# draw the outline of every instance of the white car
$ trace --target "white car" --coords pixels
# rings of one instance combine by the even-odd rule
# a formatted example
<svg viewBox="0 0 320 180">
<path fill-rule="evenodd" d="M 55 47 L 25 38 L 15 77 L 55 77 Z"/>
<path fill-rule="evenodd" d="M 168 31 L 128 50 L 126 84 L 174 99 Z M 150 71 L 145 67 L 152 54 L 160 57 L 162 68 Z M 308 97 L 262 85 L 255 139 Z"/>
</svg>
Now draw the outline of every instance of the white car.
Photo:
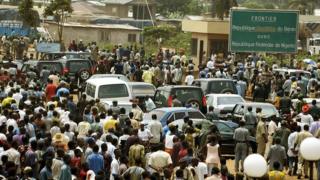
<svg viewBox="0 0 320 180">
<path fill-rule="evenodd" d="M 120 108 L 124 108 L 126 110 L 126 114 L 129 115 L 129 114 L 132 110 L 132 106 L 133 102 L 124 101 L 120 101 L 119 103 L 118 101 L 118 105 Z M 112 101 L 102 101 L 102 103 L 105 107 L 106 109 L 110 109 L 112 106 Z M 140 107 L 138 105 L 137 108 L 142 111 Z"/>
<path fill-rule="evenodd" d="M 119 74 L 93 74 L 88 80 L 103 78 L 114 78 L 122 80 L 126 82 L 129 82 L 129 80 L 126 76 Z"/>
<path fill-rule="evenodd" d="M 221 111 L 232 111 L 235 105 L 245 103 L 245 101 L 240 95 L 232 94 L 208 94 L 207 96 L 206 94 L 207 106 L 208 110 L 210 106 L 213 106 L 214 108 L 214 112 L 219 115 L 220 115 Z"/>
</svg>

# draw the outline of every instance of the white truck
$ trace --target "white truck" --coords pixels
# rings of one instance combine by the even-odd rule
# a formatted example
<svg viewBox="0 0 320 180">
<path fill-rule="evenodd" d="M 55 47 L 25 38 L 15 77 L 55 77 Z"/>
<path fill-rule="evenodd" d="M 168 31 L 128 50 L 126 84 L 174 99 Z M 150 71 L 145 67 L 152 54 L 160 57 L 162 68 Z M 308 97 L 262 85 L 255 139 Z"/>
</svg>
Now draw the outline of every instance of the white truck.
<svg viewBox="0 0 320 180">
<path fill-rule="evenodd" d="M 308 51 L 311 55 L 320 54 L 320 34 L 313 34 L 313 37 L 308 39 L 307 42 L 307 49 Z"/>
</svg>

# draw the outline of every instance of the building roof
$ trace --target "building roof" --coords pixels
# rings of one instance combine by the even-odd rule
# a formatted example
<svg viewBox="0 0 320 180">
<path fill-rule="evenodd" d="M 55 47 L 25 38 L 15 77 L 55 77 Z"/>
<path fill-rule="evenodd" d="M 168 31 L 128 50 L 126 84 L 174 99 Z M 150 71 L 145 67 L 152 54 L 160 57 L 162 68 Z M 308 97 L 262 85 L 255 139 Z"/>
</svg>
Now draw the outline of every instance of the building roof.
<svg viewBox="0 0 320 180">
<path fill-rule="evenodd" d="M 132 1 L 134 0 L 105 0 L 103 1 L 107 4 L 119 4 L 123 5 L 131 2 Z"/>
<path fill-rule="evenodd" d="M 64 26 L 67 27 L 71 27 L 88 28 L 93 28 L 110 29 L 117 29 L 130 30 L 141 31 L 141 29 L 137 28 L 136 27 L 124 24 L 86 24 L 71 22 L 67 22 L 69 23 L 64 23 Z M 52 25 L 52 23 L 55 24 L 55 22 L 50 22 Z"/>
</svg>

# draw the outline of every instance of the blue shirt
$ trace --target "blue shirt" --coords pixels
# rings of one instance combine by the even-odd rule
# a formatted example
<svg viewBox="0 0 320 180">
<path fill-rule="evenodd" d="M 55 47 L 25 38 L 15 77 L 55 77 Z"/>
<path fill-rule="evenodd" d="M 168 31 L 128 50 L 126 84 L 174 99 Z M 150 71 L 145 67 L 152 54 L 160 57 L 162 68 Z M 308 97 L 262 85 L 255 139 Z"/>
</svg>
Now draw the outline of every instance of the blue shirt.
<svg viewBox="0 0 320 180">
<path fill-rule="evenodd" d="M 64 94 L 70 94 L 70 92 L 67 88 L 61 87 L 63 88 L 59 88 L 56 94 L 56 96 L 60 97 L 63 91 Z"/>
<path fill-rule="evenodd" d="M 94 171 L 96 175 L 99 171 L 100 171 L 104 169 L 104 160 L 102 155 L 97 153 L 93 153 L 89 155 L 87 159 L 87 162 L 90 170 Z"/>
<path fill-rule="evenodd" d="M 64 164 L 61 169 L 61 171 L 60 180 L 71 180 L 72 178 L 71 169 L 69 165 Z"/>
</svg>

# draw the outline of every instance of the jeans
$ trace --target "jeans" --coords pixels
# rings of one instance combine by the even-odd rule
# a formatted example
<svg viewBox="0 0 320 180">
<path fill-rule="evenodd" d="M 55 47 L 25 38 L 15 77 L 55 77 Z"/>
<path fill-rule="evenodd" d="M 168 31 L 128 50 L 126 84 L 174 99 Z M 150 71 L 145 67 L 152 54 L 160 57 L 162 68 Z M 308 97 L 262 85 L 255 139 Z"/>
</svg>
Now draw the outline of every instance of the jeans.
<svg viewBox="0 0 320 180">
<path fill-rule="evenodd" d="M 293 175 L 294 174 L 295 174 L 297 170 L 298 162 L 298 157 L 293 157 L 295 156 L 291 157 L 289 155 L 288 159 L 289 165 L 289 171 L 291 171 Z"/>
</svg>

